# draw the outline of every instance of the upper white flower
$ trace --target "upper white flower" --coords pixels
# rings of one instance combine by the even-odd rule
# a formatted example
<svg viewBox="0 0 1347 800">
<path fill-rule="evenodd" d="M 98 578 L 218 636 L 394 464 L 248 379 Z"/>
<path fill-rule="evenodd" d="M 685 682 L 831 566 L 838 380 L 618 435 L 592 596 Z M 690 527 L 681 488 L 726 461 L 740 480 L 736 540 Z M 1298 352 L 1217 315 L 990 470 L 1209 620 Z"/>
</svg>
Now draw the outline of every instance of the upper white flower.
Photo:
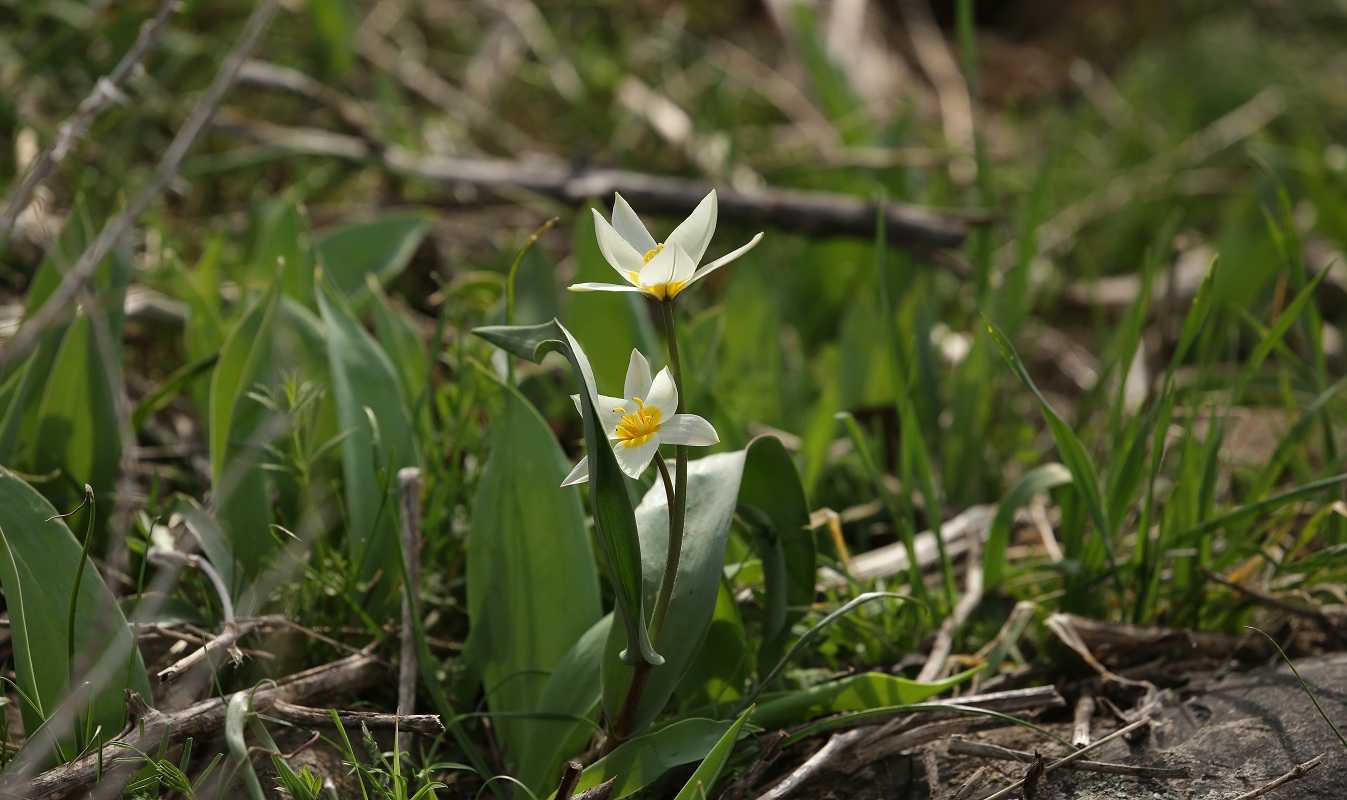
<svg viewBox="0 0 1347 800">
<path fill-rule="evenodd" d="M 755 246 L 764 235 L 760 232 L 746 245 L 704 266 L 699 266 L 715 230 L 717 219 L 717 195 L 713 189 L 664 242 L 657 242 L 620 194 L 616 194 L 612 223 L 604 219 L 597 209 L 593 209 L 598 242 L 605 259 L 628 284 L 582 283 L 568 287 L 573 291 L 614 291 L 639 292 L 657 300 L 670 300 L 688 286 L 715 270 L 733 261 Z"/>
<path fill-rule="evenodd" d="M 601 395 L 595 396 L 595 409 L 621 469 L 632 478 L 638 478 L 657 453 L 661 444 L 709 446 L 719 443 L 718 435 L 710 423 L 698 415 L 675 413 L 679 401 L 677 389 L 667 368 L 662 369 L 652 380 L 649 363 L 638 350 L 633 349 L 625 381 L 623 399 Z M 561 485 L 566 486 L 586 482 L 589 478 L 588 456 L 583 457 Z M 572 397 L 579 409 L 579 395 Z"/>
</svg>

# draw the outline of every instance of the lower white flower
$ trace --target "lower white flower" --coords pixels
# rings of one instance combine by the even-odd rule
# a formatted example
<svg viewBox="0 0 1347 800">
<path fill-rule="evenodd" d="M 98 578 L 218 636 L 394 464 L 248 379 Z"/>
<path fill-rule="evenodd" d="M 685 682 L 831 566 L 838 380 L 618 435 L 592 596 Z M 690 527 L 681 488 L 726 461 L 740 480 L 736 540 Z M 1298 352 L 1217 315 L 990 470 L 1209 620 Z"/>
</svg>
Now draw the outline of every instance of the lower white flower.
<svg viewBox="0 0 1347 800">
<path fill-rule="evenodd" d="M 677 409 L 679 401 L 677 389 L 666 366 L 652 379 L 649 363 L 637 350 L 633 350 L 624 385 L 625 399 L 599 395 L 594 398 L 596 411 L 622 471 L 632 478 L 638 478 L 656 455 L 661 444 L 708 446 L 719 443 L 718 434 L 708 421 L 698 415 L 673 413 Z M 583 457 L 561 485 L 568 486 L 589 481 L 588 457 Z M 572 397 L 579 409 L 579 395 Z"/>
</svg>

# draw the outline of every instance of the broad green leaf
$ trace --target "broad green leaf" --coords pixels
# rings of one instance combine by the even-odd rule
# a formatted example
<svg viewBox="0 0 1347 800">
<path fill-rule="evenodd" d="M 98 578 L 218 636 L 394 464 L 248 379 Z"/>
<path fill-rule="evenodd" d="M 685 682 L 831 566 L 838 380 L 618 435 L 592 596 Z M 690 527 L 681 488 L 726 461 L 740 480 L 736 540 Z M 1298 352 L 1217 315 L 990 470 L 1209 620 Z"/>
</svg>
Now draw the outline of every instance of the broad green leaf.
<svg viewBox="0 0 1347 800">
<path fill-rule="evenodd" d="M 548 424 L 516 389 L 504 385 L 487 372 L 486 383 L 494 384 L 497 410 L 489 415 L 490 455 L 476 491 L 467 548 L 467 596 L 470 632 L 465 654 L 480 672 L 489 708 L 494 712 L 531 712 L 537 708 L 547 682 L 547 676 L 601 614 L 599 584 L 579 494 L 561 483 L 571 469 Z M 500 717 L 494 724 L 497 740 L 503 744 L 508 762 L 518 762 L 535 721 Z"/>
<path fill-rule="evenodd" d="M 370 297 L 365 275 L 373 274 L 383 286 L 405 269 L 429 229 L 432 218 L 424 212 L 398 212 L 371 220 L 348 224 L 333 230 L 325 231 L 316 238 L 315 251 L 326 275 L 354 310 L 363 311 Z"/>
<path fill-rule="evenodd" d="M 74 705 L 96 726 L 102 726 L 101 737 L 110 738 L 122 729 L 125 717 L 124 688 L 132 688 L 149 700 L 152 692 L 130 630 L 114 598 L 95 568 L 86 563 L 80 582 L 74 621 L 76 663 L 73 669 L 68 656 L 67 624 L 76 572 L 82 555 L 80 543 L 57 516 L 57 512 L 40 494 L 12 472 L 0 466 L 0 581 L 9 614 L 17 684 L 35 705 L 20 702 L 26 729 L 33 732 L 26 747 L 31 757 L 46 762 L 53 739 L 38 734 L 39 728 L 70 697 L 72 684 L 81 695 Z M 54 724 L 45 730 L 62 741 L 68 758 L 76 753 L 69 746 L 72 731 L 64 724 Z"/>
<path fill-rule="evenodd" d="M 598 708 L 600 697 L 599 673 L 603 649 L 612 620 L 609 614 L 595 622 L 574 644 L 553 670 L 534 709 L 538 714 L 554 716 L 569 716 L 574 719 L 540 719 L 531 721 L 520 756 L 518 777 L 523 784 L 536 793 L 541 793 L 548 785 L 557 781 L 563 761 L 583 750 L 593 729 L 582 720 L 592 720 Z"/>
<path fill-rule="evenodd" d="M 96 321 L 80 315 L 71 325 L 52 365 L 39 408 L 32 469 L 39 474 L 59 472 L 59 479 L 44 484 L 44 496 L 62 507 L 72 507 L 80 502 L 84 483 L 92 486 L 98 499 L 98 517 L 105 517 L 112 504 L 112 491 L 121 451 L 111 380 L 97 340 Z M 120 341 L 114 343 L 107 337 L 105 343 L 120 363 Z M 114 375 L 120 375 L 120 370 L 114 367 Z"/>
<path fill-rule="evenodd" d="M 427 405 L 426 396 L 430 388 L 430 377 L 429 364 L 421 338 L 406 312 L 393 303 L 373 276 L 368 276 L 367 285 L 373 298 L 372 313 L 376 337 L 397 372 L 403 393 L 414 415 L 420 416 Z"/>
<path fill-rule="evenodd" d="M 689 462 L 687 491 L 688 503 L 682 550 L 669 607 L 660 636 L 665 663 L 651 671 L 630 731 L 639 733 L 662 711 L 697 653 L 714 613 L 731 521 L 737 504 L 746 451 L 717 454 Z M 642 559 L 644 602 L 653 608 L 658 593 L 668 548 L 669 511 L 662 481 L 655 483 L 636 509 Z M 618 659 L 618 653 L 628 646 L 624 629 L 615 625 L 610 633 L 603 668 L 603 704 L 608 718 L 617 720 L 635 670 Z"/>
<path fill-rule="evenodd" d="M 590 472 L 590 506 L 598 539 L 615 592 L 617 615 L 625 629 L 628 641 L 637 640 L 636 652 L 626 651 L 623 660 L 640 658 L 657 665 L 665 661 L 651 646 L 643 612 L 641 540 L 626 483 L 606 438 L 601 432 L 592 397 L 598 394 L 594 374 L 584 352 L 567 329 L 555 320 L 550 323 L 533 326 L 499 326 L 476 328 L 474 334 L 511 354 L 539 363 L 548 352 L 559 352 L 570 362 L 578 387 Z"/>
<path fill-rule="evenodd" d="M 315 309 L 314 280 L 314 260 L 308 221 L 301 207 L 291 200 L 278 198 L 266 204 L 260 212 L 252 258 L 252 272 L 265 279 L 279 272 L 282 276 L 283 294 L 310 309 Z"/>
<path fill-rule="evenodd" d="M 1000 502 L 989 533 L 983 558 L 987 587 L 993 588 L 998 586 L 1006 563 L 1006 557 L 1015 514 L 1017 510 L 1026 504 L 1037 494 L 1072 482 L 1072 473 L 1060 463 L 1053 462 L 1035 467 L 1025 474 Z"/>
<path fill-rule="evenodd" d="M 870 708 L 917 703 L 939 694 L 968 680 L 982 668 L 978 667 L 935 682 L 925 683 L 876 672 L 863 673 L 798 691 L 763 696 L 751 718 L 753 724 L 766 728 L 778 728 L 825 715 Z"/>
<path fill-rule="evenodd" d="M 648 785 L 670 770 L 705 758 L 736 723 L 699 718 L 691 718 L 678 721 L 658 730 L 629 740 L 584 770 L 576 787 L 578 793 L 611 779 L 616 778 L 610 798 L 616 800 L 631 794 Z"/>
<path fill-rule="evenodd" d="M 739 495 L 740 505 L 756 511 L 756 515 L 745 514 L 751 525 L 753 545 L 763 565 L 764 591 L 761 640 L 758 657 L 760 675 L 781 658 L 792 626 L 814 600 L 816 577 L 816 548 L 813 534 L 809 529 L 809 510 L 803 487 L 793 461 L 782 443 L 774 437 L 759 437 L 750 443 Z"/>
<path fill-rule="evenodd" d="M 711 750 L 677 795 L 675 800 L 705 800 L 718 779 L 725 766 L 745 724 L 753 711 L 751 707 L 740 715 Z"/>
<path fill-rule="evenodd" d="M 351 563 L 359 565 L 358 579 L 366 582 L 381 570 L 384 576 L 380 598 L 392 598 L 398 572 L 396 557 L 399 545 L 395 475 L 400 468 L 420 465 L 420 452 L 394 368 L 376 341 L 364 329 L 328 283 L 324 282 L 316 294 L 326 334 L 327 351 L 340 430 L 352 432 L 342 445 L 343 486 L 349 520 L 347 542 Z"/>
<path fill-rule="evenodd" d="M 732 587 L 724 579 L 720 583 L 713 615 L 701 642 L 694 649 L 698 652 L 686 671 L 676 691 L 679 708 L 683 710 L 716 707 L 742 698 L 746 682 L 753 669 L 753 655 Z"/>
<path fill-rule="evenodd" d="M 270 497 L 265 473 L 259 467 L 265 455 L 264 426 L 270 415 L 266 407 L 250 396 L 257 385 L 274 386 L 272 340 L 280 293 L 278 280 L 263 296 L 257 299 L 233 328 L 222 348 L 210 381 L 209 442 L 212 482 L 211 510 L 231 544 L 234 559 L 240 566 L 242 579 L 257 577 L 275 549 L 271 531 Z M 233 584 L 231 591 L 237 592 L 241 587 Z"/>
</svg>

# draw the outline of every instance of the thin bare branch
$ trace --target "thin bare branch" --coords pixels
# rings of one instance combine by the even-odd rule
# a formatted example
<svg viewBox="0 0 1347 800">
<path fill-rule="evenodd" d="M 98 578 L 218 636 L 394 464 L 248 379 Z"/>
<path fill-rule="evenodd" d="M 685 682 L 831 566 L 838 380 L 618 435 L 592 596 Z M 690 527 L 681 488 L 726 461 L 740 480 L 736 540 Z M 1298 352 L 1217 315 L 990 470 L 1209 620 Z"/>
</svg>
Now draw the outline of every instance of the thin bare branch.
<svg viewBox="0 0 1347 800">
<path fill-rule="evenodd" d="M 98 235 L 65 275 L 57 289 L 33 316 L 22 324 L 14 336 L 0 344 L 0 370 L 31 351 L 43 333 L 69 316 L 82 289 L 89 285 L 103 260 L 176 175 L 182 162 L 208 127 L 225 96 L 235 83 L 242 65 L 259 40 L 278 4 L 278 0 L 260 0 L 247 21 L 242 33 L 209 86 L 171 142 L 149 182 L 141 188 L 122 211 L 107 221 Z"/>
<path fill-rule="evenodd" d="M 75 111 L 59 128 L 55 140 L 41 153 L 20 182 L 10 193 L 0 214 L 0 247 L 4 244 L 18 217 L 28 206 L 34 192 L 54 171 L 61 162 L 80 142 L 99 115 L 119 97 L 119 87 L 140 63 L 153 44 L 170 16 L 182 6 L 180 0 L 165 0 L 152 18 L 143 23 L 136 41 L 110 73 L 97 81 L 91 93 L 80 102 Z"/>
</svg>

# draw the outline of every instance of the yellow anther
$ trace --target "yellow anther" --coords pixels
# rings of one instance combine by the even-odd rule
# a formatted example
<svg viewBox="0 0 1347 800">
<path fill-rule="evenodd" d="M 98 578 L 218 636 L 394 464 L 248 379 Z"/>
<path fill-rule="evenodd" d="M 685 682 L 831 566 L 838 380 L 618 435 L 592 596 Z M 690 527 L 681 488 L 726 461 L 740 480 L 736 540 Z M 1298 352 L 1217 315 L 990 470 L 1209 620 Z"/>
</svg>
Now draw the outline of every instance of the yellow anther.
<svg viewBox="0 0 1347 800">
<path fill-rule="evenodd" d="M 653 249 L 648 251 L 643 258 L 643 263 L 648 264 L 652 258 L 661 252 L 664 248 L 664 243 L 660 243 Z"/>
<path fill-rule="evenodd" d="M 623 446 L 631 448 L 646 444 L 660 430 L 660 420 L 662 415 L 659 409 L 654 407 L 647 408 L 641 398 L 631 398 L 638 404 L 638 410 L 632 413 L 624 415 L 615 427 L 614 435 Z"/>
</svg>

